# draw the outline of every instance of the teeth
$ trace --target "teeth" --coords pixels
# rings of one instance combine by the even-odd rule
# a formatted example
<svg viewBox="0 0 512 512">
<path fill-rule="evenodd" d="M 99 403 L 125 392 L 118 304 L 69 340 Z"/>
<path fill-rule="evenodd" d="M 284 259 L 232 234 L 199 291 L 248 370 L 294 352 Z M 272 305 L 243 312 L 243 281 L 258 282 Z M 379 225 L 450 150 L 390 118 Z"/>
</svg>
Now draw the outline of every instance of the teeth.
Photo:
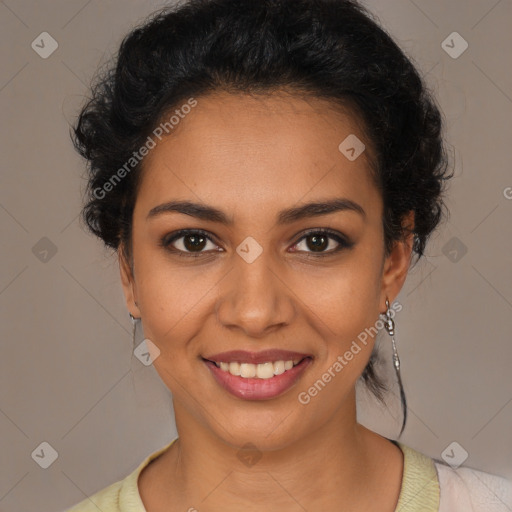
<svg viewBox="0 0 512 512">
<path fill-rule="evenodd" d="M 215 363 L 217 367 L 235 376 L 240 376 L 244 378 L 252 378 L 269 379 L 276 375 L 279 375 L 290 369 L 302 360 L 298 358 L 299 359 L 285 361 L 267 362 L 260 364 L 243 363 L 233 362 L 227 363 L 225 362 Z"/>
</svg>

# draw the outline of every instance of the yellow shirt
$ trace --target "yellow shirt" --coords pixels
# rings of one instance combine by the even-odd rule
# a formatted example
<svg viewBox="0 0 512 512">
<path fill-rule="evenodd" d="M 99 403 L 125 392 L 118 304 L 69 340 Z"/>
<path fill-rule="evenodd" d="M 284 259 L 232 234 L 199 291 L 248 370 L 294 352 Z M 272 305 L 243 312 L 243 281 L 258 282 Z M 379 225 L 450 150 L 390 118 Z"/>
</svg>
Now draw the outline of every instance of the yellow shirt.
<svg viewBox="0 0 512 512">
<path fill-rule="evenodd" d="M 432 459 L 398 442 L 394 442 L 401 448 L 404 455 L 404 469 L 400 494 L 396 512 L 438 512 L 440 491 L 438 477 L 434 463 Z M 146 457 L 135 470 L 124 479 L 114 483 L 67 510 L 67 512 L 126 512 L 146 512 L 137 487 L 138 477 L 144 467 L 170 447 L 177 438 L 167 445 Z"/>
</svg>

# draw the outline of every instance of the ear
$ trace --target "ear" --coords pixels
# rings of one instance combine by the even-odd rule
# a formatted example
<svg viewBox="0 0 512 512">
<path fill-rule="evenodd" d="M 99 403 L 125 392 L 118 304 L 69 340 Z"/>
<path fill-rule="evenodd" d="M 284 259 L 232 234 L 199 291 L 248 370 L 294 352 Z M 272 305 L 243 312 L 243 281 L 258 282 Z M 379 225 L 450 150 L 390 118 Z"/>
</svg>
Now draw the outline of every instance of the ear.
<svg viewBox="0 0 512 512">
<path fill-rule="evenodd" d="M 135 291 L 135 283 L 132 269 L 126 259 L 125 254 L 121 246 L 118 251 L 118 260 L 119 264 L 121 281 L 128 311 L 136 318 L 140 318 L 141 314 L 137 303 L 137 299 Z"/>
<path fill-rule="evenodd" d="M 386 258 L 383 268 L 380 303 L 380 312 L 386 312 L 386 298 L 388 298 L 390 305 L 399 293 L 405 281 L 409 268 L 411 259 L 414 235 L 413 231 L 414 227 L 414 211 L 411 211 L 403 218 L 402 225 L 408 229 L 408 234 L 404 241 L 396 241 L 391 252 Z"/>
</svg>

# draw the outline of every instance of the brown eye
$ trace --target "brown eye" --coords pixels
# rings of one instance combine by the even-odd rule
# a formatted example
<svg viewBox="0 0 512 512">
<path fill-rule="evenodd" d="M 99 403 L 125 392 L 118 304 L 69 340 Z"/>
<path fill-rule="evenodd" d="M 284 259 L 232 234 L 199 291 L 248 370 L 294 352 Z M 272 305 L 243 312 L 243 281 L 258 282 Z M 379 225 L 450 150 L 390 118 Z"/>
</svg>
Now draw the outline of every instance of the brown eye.
<svg viewBox="0 0 512 512">
<path fill-rule="evenodd" d="M 319 256 L 327 255 L 335 253 L 343 249 L 352 247 L 353 243 L 348 240 L 339 234 L 329 230 L 321 229 L 308 232 L 300 239 L 298 243 L 294 245 L 295 252 L 315 253 Z M 297 249 L 302 242 L 306 250 L 301 249 Z M 332 248 L 332 241 L 336 242 Z"/>
<path fill-rule="evenodd" d="M 161 240 L 160 245 L 168 250 L 181 256 L 188 256 L 197 257 L 207 252 L 205 249 L 209 242 L 213 247 L 209 248 L 215 250 L 216 246 L 209 235 L 205 232 L 201 230 L 182 230 L 180 231 L 166 236 Z"/>
<path fill-rule="evenodd" d="M 329 244 L 329 237 L 322 235 L 310 235 L 305 238 L 311 242 L 306 244 L 312 251 L 317 252 L 325 250 Z"/>
<path fill-rule="evenodd" d="M 182 237 L 184 241 L 183 244 L 186 250 L 193 252 L 197 250 L 199 251 L 203 249 L 205 245 L 206 239 L 203 235 L 189 234 Z"/>
</svg>

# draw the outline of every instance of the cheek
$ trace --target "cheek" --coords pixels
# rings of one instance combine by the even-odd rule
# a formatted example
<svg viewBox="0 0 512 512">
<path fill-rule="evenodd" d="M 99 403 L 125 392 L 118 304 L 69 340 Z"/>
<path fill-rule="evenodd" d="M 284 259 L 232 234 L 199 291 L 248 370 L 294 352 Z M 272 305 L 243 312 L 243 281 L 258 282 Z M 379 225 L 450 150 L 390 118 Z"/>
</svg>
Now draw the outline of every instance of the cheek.
<svg viewBox="0 0 512 512">
<path fill-rule="evenodd" d="M 301 295 L 308 298 L 303 311 L 307 314 L 318 336 L 324 342 L 318 344 L 318 363 L 317 370 L 308 384 L 316 389 L 318 380 L 333 382 L 325 387 L 329 389 L 322 393 L 324 398 L 336 404 L 340 396 L 353 386 L 367 364 L 373 348 L 377 331 L 375 325 L 379 318 L 380 260 L 371 256 L 372 251 L 359 251 L 335 269 L 331 268 L 324 276 L 308 276 L 301 280 Z"/>
<path fill-rule="evenodd" d="M 178 349 L 181 340 L 185 341 L 193 337 L 196 329 L 203 324 L 203 320 L 205 308 L 209 307 L 216 294 L 215 285 L 219 278 L 212 272 L 203 272 L 195 270 L 191 267 L 187 269 L 177 267 L 160 255 L 155 256 L 149 252 L 141 255 L 137 278 L 137 294 L 143 307 L 143 323 L 145 336 L 153 341 L 164 352 L 172 348 Z"/>
<path fill-rule="evenodd" d="M 378 314 L 380 291 L 380 263 L 374 259 L 360 255 L 362 251 L 358 251 L 339 265 L 331 267 L 323 272 L 304 272 L 296 282 L 296 288 L 305 305 L 317 316 L 319 325 L 324 325 L 323 330 L 328 338 L 336 337 L 341 340 L 345 340 L 349 337 L 357 336 L 364 328 L 376 321 Z"/>
<path fill-rule="evenodd" d="M 323 286 L 310 295 L 310 300 L 303 310 L 307 311 L 319 338 L 317 354 L 317 367 L 297 393 L 300 404 L 315 404 L 306 410 L 318 420 L 322 418 L 327 419 L 328 412 L 340 405 L 363 372 L 369 360 L 374 346 L 376 331 L 374 327 L 378 319 L 378 295 L 375 284 L 378 274 L 362 264 L 362 269 L 353 269 L 323 282 Z"/>
</svg>

